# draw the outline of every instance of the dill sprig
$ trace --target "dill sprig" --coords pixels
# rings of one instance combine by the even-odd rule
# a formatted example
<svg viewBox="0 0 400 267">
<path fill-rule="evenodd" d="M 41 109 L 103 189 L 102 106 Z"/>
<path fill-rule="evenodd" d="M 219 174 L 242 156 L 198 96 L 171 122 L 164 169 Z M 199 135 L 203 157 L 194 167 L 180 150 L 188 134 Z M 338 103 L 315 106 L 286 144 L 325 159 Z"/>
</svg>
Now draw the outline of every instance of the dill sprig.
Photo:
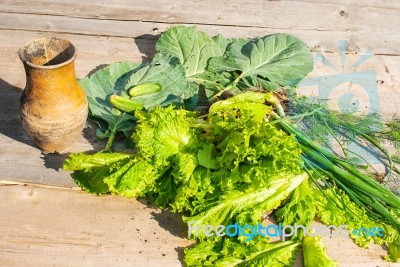
<svg viewBox="0 0 400 267">
<path fill-rule="evenodd" d="M 315 142 L 330 150 L 347 162 L 355 165 L 361 170 L 370 174 L 374 174 L 381 182 L 386 176 L 390 175 L 392 170 L 398 173 L 400 172 L 393 162 L 400 162 L 400 117 L 395 117 L 386 123 L 382 121 L 379 113 L 358 114 L 350 109 L 344 112 L 333 110 L 328 107 L 328 100 L 317 99 L 310 97 L 298 96 L 292 90 L 288 90 L 289 102 L 286 109 L 286 114 L 291 117 L 297 119 L 292 119 L 292 123 L 301 129 Z M 388 165 L 387 174 L 380 174 L 370 163 L 371 160 L 365 158 L 365 153 L 358 153 L 349 148 L 350 144 L 356 144 L 375 158 L 374 162 L 381 162 Z M 390 143 L 396 150 L 395 154 L 390 154 L 382 144 Z"/>
</svg>

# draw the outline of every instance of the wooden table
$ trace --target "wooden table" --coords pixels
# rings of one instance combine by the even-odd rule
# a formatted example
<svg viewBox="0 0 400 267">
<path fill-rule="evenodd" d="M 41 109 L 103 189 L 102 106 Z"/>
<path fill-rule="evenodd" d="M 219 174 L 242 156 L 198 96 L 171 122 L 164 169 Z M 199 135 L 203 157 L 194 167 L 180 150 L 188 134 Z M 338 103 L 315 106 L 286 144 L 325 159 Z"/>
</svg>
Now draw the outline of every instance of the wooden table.
<svg viewBox="0 0 400 267">
<path fill-rule="evenodd" d="M 119 1 L 33 0 L 0 0 L 0 214 L 0 266 L 180 266 L 184 248 L 192 243 L 186 239 L 186 229 L 178 216 L 158 209 L 145 201 L 109 196 L 98 197 L 84 193 L 77 188 L 69 173 L 60 169 L 66 155 L 46 155 L 41 153 L 23 131 L 18 113 L 21 90 L 25 85 L 25 77 L 22 64 L 17 55 L 18 48 L 26 41 L 45 36 L 56 36 L 69 39 L 77 48 L 76 72 L 78 77 L 83 77 L 99 66 L 117 61 L 130 60 L 137 62 L 151 58 L 154 53 L 154 44 L 159 33 L 174 24 L 194 25 L 209 34 L 222 34 L 227 37 L 252 37 L 280 32 L 293 34 L 303 39 L 314 53 L 323 55 L 339 68 L 335 70 L 316 61 L 315 69 L 310 77 L 371 70 L 376 75 L 381 111 L 386 118 L 397 111 L 400 106 L 400 2 L 371 0 L 359 1 L 334 0 L 330 1 L 313 0 L 305 1 L 255 1 L 247 0 L 215 1 L 207 0 L 194 2 L 173 0 L 137 1 L 123 0 Z M 340 266 L 400 266 L 382 261 L 380 257 L 386 252 L 378 246 L 374 246 L 369 250 L 360 249 L 347 238 L 325 240 L 329 255 L 340 262 Z M 102 147 L 103 143 L 97 140 L 92 128 L 88 126 L 73 151 L 91 150 Z M 375 56 L 356 67 L 341 70 L 341 59 L 338 40 L 348 40 L 346 67 L 356 62 L 362 54 L 371 51 Z M 316 87 L 302 89 L 304 93 L 315 93 Z M 349 83 L 343 87 L 354 91 L 353 84 Z"/>
</svg>

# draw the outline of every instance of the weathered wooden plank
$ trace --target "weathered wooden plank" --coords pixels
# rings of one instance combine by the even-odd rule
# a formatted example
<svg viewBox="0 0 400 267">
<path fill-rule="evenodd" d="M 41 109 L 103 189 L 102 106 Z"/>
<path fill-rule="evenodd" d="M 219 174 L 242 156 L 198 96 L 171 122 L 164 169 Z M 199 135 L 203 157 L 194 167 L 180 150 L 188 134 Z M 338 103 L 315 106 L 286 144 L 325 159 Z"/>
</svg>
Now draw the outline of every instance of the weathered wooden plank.
<svg viewBox="0 0 400 267">
<path fill-rule="evenodd" d="M 392 20 L 391 15 L 384 15 L 388 17 L 386 21 L 390 21 L 391 26 L 387 27 L 378 20 L 382 14 L 377 14 L 373 13 L 367 18 L 356 18 L 348 22 L 340 22 L 330 21 L 328 25 L 333 25 L 332 28 L 324 29 L 316 27 L 306 28 L 298 28 L 290 26 L 286 27 L 275 26 L 267 27 L 247 27 L 221 25 L 199 24 L 198 28 L 212 35 L 221 34 L 227 37 L 255 37 L 280 32 L 286 32 L 297 36 L 304 40 L 315 51 L 338 51 L 338 41 L 345 39 L 351 42 L 347 50 L 357 52 L 366 50 L 370 50 L 376 54 L 400 54 L 400 42 L 395 33 L 400 30 L 400 16 L 394 11 L 389 11 L 395 13 Z M 50 15 L 23 14 L 7 13 L 1 13 L 0 18 L 0 29 L 14 29 L 45 32 L 54 32 L 123 37 L 133 37 L 137 39 L 153 39 L 161 32 L 165 30 L 172 25 L 162 22 L 126 20 L 119 20 L 84 18 Z M 366 26 L 367 21 L 374 21 L 374 25 L 380 25 L 382 26 L 373 28 Z M 295 24 L 299 24 L 304 20 L 299 17 Z M 353 25 L 363 25 L 356 29 L 352 29 Z M 324 12 L 315 11 L 317 15 Z M 329 21 L 325 17 L 322 21 Z M 312 14 L 308 14 L 307 17 L 312 17 Z M 284 18 L 278 21 L 286 21 Z"/>
<path fill-rule="evenodd" d="M 149 205 L 132 200 L 109 196 L 97 197 L 79 191 L 71 190 L 49 189 L 26 186 L 0 186 L 0 211 L 2 215 L 0 219 L 0 266 L 16 266 L 140 266 L 160 266 L 160 262 L 167 266 L 181 266 L 181 261 L 183 248 L 193 243 L 184 238 L 187 231 L 179 216 L 164 212 Z"/>
<path fill-rule="evenodd" d="M 399 267 L 400 263 L 392 263 L 386 262 L 382 259 L 387 253 L 383 250 L 382 246 L 371 244 L 368 249 L 363 249 L 354 244 L 349 237 L 334 237 L 330 238 L 326 237 L 323 237 L 323 242 L 327 249 L 327 253 L 330 257 L 338 262 L 338 266 L 343 267 L 358 267 L 362 266 L 369 267 Z"/>
<path fill-rule="evenodd" d="M 397 81 L 397 83 L 394 83 L 394 88 L 397 92 L 398 91 L 400 90 L 400 58 L 398 57 L 382 57 L 382 62 L 384 67 L 385 73 L 389 76 L 390 80 L 395 81 Z"/>
<path fill-rule="evenodd" d="M 86 3 L 77 0 L 69 1 L 54 0 L 50 1 L 18 1 L 6 0 L 1 3 L 0 10 L 6 12 L 30 14 L 53 15 L 85 18 L 163 22 L 173 24 L 179 23 L 240 26 L 284 29 L 289 28 L 300 29 L 339 30 L 353 30 L 365 26 L 373 29 L 384 25 L 370 19 L 365 21 L 366 25 L 356 24 L 349 25 L 356 20 L 363 20 L 376 14 L 389 20 L 393 19 L 398 22 L 396 14 L 400 8 L 400 4 L 395 1 L 375 1 L 371 0 L 360 2 L 355 0 L 349 1 L 342 0 L 338 1 L 266 1 L 253 0 L 217 1 L 205 0 L 207 1 L 189 2 L 176 0 L 170 1 L 156 0 L 151 2 L 139 1 L 132 2 L 128 0 L 118 1 L 106 1 L 98 2 L 94 1 Z"/>
<path fill-rule="evenodd" d="M 85 77 L 90 71 L 99 66 L 109 64 L 113 62 L 129 60 L 136 62 L 140 62 L 148 57 L 153 55 L 154 51 L 154 40 L 109 37 L 76 35 L 72 34 L 35 32 L 10 30 L 0 30 L 0 56 L 2 59 L 0 62 L 0 79 L 7 81 L 4 83 L 0 83 L 0 87 L 4 90 L 11 87 L 7 83 L 22 88 L 25 86 L 25 76 L 22 64 L 18 56 L 18 50 L 24 43 L 32 40 L 38 38 L 53 36 L 69 39 L 77 48 L 78 54 L 75 64 L 77 77 Z"/>
<path fill-rule="evenodd" d="M 363 0 L 362 2 L 355 0 L 331 0 L 333 1 L 329 1 L 329 3 L 333 4 L 354 5 L 359 6 L 361 5 L 365 7 L 388 8 L 393 9 L 399 9 L 399 4 L 393 1 L 389 0 Z M 294 0 L 300 2 L 315 3 L 313 4 L 325 3 L 325 1 L 317 0 Z M 284 1 L 289 2 L 292 0 L 277 0 L 280 1 Z"/>
<path fill-rule="evenodd" d="M 42 188 L 31 186 L 0 186 L 0 229 L 0 266 L 22 266 L 158 266 L 181 266 L 183 248 L 193 243 L 186 239 L 187 229 L 179 215 L 164 212 L 145 203 L 132 199 L 110 196 L 98 197 L 74 190 L 65 190 L 54 188 Z M 367 267 L 394 267 L 400 264 L 392 264 L 382 261 L 380 256 L 385 255 L 385 251 L 379 246 L 372 246 L 368 251 L 358 247 L 347 237 L 324 238 L 329 255 L 339 262 L 339 266 L 348 267 L 362 266 Z"/>
</svg>

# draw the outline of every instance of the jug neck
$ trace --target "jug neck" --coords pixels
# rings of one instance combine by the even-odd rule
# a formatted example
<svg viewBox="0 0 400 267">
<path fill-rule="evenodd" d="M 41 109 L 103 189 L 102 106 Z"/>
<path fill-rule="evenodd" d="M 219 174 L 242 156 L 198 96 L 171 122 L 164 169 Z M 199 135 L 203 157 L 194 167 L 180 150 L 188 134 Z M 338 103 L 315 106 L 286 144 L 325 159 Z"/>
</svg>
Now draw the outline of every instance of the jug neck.
<svg viewBox="0 0 400 267">
<path fill-rule="evenodd" d="M 24 68 L 25 66 L 27 88 L 31 88 L 36 85 L 40 84 L 40 88 L 50 90 L 53 88 L 57 87 L 57 84 L 67 84 L 76 82 L 76 77 L 74 65 L 74 60 L 65 65 L 54 67 L 55 66 L 47 68 L 40 66 L 40 67 L 29 65 L 31 64 L 24 63 Z"/>
</svg>

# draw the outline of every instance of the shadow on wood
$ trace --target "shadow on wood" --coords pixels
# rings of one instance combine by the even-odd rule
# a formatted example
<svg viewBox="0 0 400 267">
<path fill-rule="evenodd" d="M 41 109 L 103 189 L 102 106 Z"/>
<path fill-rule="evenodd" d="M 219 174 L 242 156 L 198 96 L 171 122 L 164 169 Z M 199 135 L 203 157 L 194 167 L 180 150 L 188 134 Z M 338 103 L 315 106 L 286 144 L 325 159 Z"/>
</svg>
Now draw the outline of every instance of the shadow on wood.
<svg viewBox="0 0 400 267">
<path fill-rule="evenodd" d="M 186 224 L 182 220 L 182 215 L 173 213 L 167 210 L 162 210 L 161 213 L 155 212 L 151 212 L 152 217 L 158 224 L 162 228 L 168 231 L 172 235 L 183 239 L 187 239 L 187 228 Z M 184 249 L 192 247 L 196 244 L 194 242 L 193 244 L 185 247 L 181 247 L 179 246 L 174 248 L 178 255 L 178 258 L 182 265 L 182 266 L 186 266 L 184 263 Z M 144 204 L 149 208 L 154 209 L 156 205 L 149 203 L 151 202 L 140 200 Z"/>
<path fill-rule="evenodd" d="M 184 262 L 184 251 L 185 249 L 194 247 L 196 244 L 195 242 L 194 244 L 184 247 L 176 247 L 175 250 L 176 251 L 178 255 L 178 259 L 179 259 L 182 265 L 182 266 L 186 266 L 186 264 Z"/>
<path fill-rule="evenodd" d="M 133 38 L 134 41 L 139 50 L 139 52 L 143 54 L 142 58 L 142 62 L 145 62 L 151 60 L 154 56 L 156 52 L 155 49 L 155 44 L 157 41 L 160 35 L 156 35 L 156 36 L 149 34 L 145 34 Z"/>
<path fill-rule="evenodd" d="M 171 234 L 180 238 L 187 238 L 187 226 L 183 223 L 181 214 L 175 214 L 169 211 L 164 210 L 160 213 L 152 212 L 151 214 L 160 227 L 166 230 L 171 233 Z M 152 205 L 146 205 L 150 208 L 154 208 L 154 206 Z"/>
<path fill-rule="evenodd" d="M 0 133 L 10 138 L 28 145 L 34 147 L 36 147 L 32 139 L 28 136 L 23 128 L 21 119 L 20 118 L 20 97 L 23 90 L 22 89 L 12 85 L 0 78 Z"/>
<path fill-rule="evenodd" d="M 108 64 L 101 64 L 97 66 L 88 73 L 87 76 L 90 76 L 99 70 L 100 70 L 108 66 Z"/>
<path fill-rule="evenodd" d="M 105 146 L 106 141 L 98 139 L 95 133 L 97 127 L 93 122 L 88 121 L 85 127 L 82 132 L 83 136 L 86 140 L 93 148 L 92 150 L 86 150 L 85 153 L 94 153 L 102 150 Z M 61 154 L 50 154 L 42 153 L 41 157 L 44 161 L 44 166 L 48 169 L 53 169 L 59 171 L 62 167 L 67 157 L 68 157 L 71 152 Z M 77 152 L 79 151 L 74 151 L 78 148 L 75 148 L 72 152 Z"/>
</svg>

